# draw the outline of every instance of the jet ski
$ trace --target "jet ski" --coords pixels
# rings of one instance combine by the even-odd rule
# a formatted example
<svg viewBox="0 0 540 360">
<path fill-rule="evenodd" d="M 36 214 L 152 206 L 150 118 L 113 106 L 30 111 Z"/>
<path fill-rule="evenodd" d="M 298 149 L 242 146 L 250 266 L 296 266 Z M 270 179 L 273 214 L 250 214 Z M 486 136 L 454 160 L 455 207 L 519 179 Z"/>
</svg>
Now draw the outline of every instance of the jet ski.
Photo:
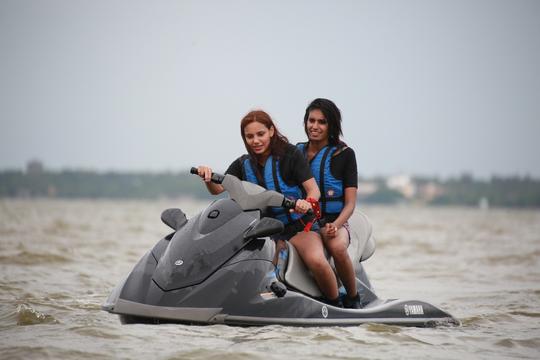
<svg viewBox="0 0 540 360">
<path fill-rule="evenodd" d="M 161 216 L 162 221 L 174 230 L 160 240 L 140 260 L 131 272 L 111 293 L 101 309 L 119 316 L 121 323 L 148 323 L 221 324 L 243 326 L 262 326 L 276 324 L 290 326 L 352 326 L 368 323 L 375 323 L 423 327 L 459 323 L 452 315 L 426 302 L 418 300 L 381 299 L 375 294 L 362 263 L 373 255 L 375 246 L 371 223 L 363 213 L 356 211 L 349 221 L 351 232 L 351 244 L 348 250 L 354 265 L 362 307 L 358 309 L 341 308 L 325 303 L 321 292 L 294 247 L 288 242 L 287 248 L 276 253 L 275 243 L 269 236 L 283 232 L 283 223 L 273 218 L 264 216 L 270 207 L 295 208 L 295 202 L 274 191 L 267 190 L 255 184 L 243 181 L 233 176 L 214 173 L 211 181 L 221 184 L 231 197 L 214 200 L 206 209 L 189 219 L 181 209 L 166 209 Z"/>
</svg>

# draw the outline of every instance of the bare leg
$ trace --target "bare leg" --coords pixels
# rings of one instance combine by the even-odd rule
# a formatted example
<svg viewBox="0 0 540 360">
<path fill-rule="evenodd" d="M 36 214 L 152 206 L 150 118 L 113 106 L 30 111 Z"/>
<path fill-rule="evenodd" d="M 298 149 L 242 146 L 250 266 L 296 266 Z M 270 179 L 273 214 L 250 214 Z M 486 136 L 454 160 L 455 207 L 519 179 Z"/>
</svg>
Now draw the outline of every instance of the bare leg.
<svg viewBox="0 0 540 360">
<path fill-rule="evenodd" d="M 349 236 L 348 231 L 342 227 L 337 232 L 336 237 L 328 237 L 324 229 L 320 230 L 323 237 L 324 244 L 332 257 L 333 257 L 337 273 L 347 291 L 347 295 L 351 298 L 355 297 L 357 293 L 356 280 L 356 276 L 352 262 L 347 252 L 347 249 L 349 245 Z"/>
<path fill-rule="evenodd" d="M 316 232 L 300 232 L 289 240 L 295 247 L 303 261 L 312 273 L 318 285 L 322 292 L 328 299 L 333 300 L 338 297 L 338 293 L 337 282 L 333 271 L 324 254 L 324 249 L 321 237 Z"/>
</svg>

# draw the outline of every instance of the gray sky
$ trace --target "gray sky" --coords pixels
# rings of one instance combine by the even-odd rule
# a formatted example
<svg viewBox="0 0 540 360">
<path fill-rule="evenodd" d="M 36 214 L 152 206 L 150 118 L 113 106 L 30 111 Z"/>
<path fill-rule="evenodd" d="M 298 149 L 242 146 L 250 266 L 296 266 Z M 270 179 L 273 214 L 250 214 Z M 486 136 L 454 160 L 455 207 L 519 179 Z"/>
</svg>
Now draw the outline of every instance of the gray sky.
<svg viewBox="0 0 540 360">
<path fill-rule="evenodd" d="M 300 1 L 238 1 L 0 0 L 0 169 L 23 168 L 29 159 L 38 158 L 49 168 L 80 168 L 100 170 L 181 170 L 192 165 L 207 164 L 221 171 L 245 150 L 239 134 L 239 121 L 250 109 L 261 108 L 269 112 L 291 142 L 304 141 L 302 121 L 306 105 L 317 96 L 333 99 L 343 112 L 344 140 L 356 150 L 359 174 L 366 176 L 402 173 L 448 176 L 469 172 L 477 176 L 522 174 L 540 175 L 540 0 Z"/>
</svg>

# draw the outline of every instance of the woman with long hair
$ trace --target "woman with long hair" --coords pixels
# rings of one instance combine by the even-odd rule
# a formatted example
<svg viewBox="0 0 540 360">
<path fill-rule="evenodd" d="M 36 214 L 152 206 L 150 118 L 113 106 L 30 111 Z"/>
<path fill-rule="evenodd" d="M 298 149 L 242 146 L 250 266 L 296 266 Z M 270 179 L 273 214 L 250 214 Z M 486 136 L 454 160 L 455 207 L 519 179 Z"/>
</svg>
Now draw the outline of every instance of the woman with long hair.
<svg viewBox="0 0 540 360">
<path fill-rule="evenodd" d="M 234 161 L 225 172 L 243 180 L 258 184 L 267 189 L 274 190 L 296 200 L 295 213 L 291 213 L 282 208 L 273 211 L 271 215 L 284 223 L 285 229 L 283 233 L 273 237 L 278 243 L 285 240 L 293 244 L 305 264 L 312 273 L 319 287 L 327 299 L 328 304 L 339 305 L 339 297 L 336 278 L 330 265 L 325 257 L 323 243 L 321 238 L 316 231 L 298 231 L 297 221 L 311 208 L 311 203 L 305 199 L 319 200 L 320 193 L 306 160 L 302 154 L 295 146 L 290 144 L 285 136 L 281 134 L 270 116 L 262 110 L 256 110 L 248 113 L 241 121 L 240 128 L 242 137 L 247 153 Z M 223 186 L 210 182 L 212 170 L 209 166 L 198 166 L 198 173 L 205 183 L 210 193 L 218 194 L 224 191 Z"/>
<path fill-rule="evenodd" d="M 342 134 L 341 121 L 341 113 L 338 107 L 329 99 L 319 98 L 312 101 L 306 109 L 304 117 L 304 129 L 309 141 L 297 145 L 309 162 L 312 171 L 319 187 L 321 195 L 320 200 L 322 216 L 322 221 L 325 225 L 320 230 L 324 245 L 334 260 L 337 273 L 348 294 L 343 299 L 343 306 L 349 308 L 360 308 L 360 298 L 357 291 L 355 271 L 347 251 L 350 240 L 348 221 L 355 209 L 358 183 L 356 158 L 353 149 L 347 146 L 340 138 Z"/>
</svg>

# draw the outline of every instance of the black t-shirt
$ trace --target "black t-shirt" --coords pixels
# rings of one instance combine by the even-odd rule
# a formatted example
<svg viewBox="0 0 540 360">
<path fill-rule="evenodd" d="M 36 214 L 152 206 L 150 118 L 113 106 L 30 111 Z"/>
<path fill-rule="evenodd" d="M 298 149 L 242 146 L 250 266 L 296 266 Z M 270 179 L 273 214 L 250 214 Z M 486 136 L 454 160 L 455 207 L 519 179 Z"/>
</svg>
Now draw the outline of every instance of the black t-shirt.
<svg viewBox="0 0 540 360">
<path fill-rule="evenodd" d="M 284 155 L 279 160 L 279 168 L 281 176 L 284 182 L 291 186 L 297 185 L 301 187 L 303 182 L 313 177 L 311 170 L 305 158 L 296 146 L 288 144 Z M 225 173 L 235 176 L 242 180 L 246 180 L 244 171 L 243 170 L 243 164 L 244 160 L 249 158 L 249 155 L 244 155 L 233 161 Z M 256 164 L 261 175 L 264 174 L 264 167 Z M 252 167 L 254 165 L 252 161 Z"/>
<path fill-rule="evenodd" d="M 355 154 L 354 150 L 348 147 L 332 157 L 330 165 L 330 169 L 333 176 L 337 179 L 343 181 L 343 188 L 352 187 L 358 188 L 358 179 L 357 166 Z"/>
<path fill-rule="evenodd" d="M 352 187 L 358 188 L 358 182 L 357 165 L 354 151 L 351 147 L 338 148 L 338 149 L 331 158 L 330 167 L 331 174 L 337 179 L 343 181 L 343 188 Z M 307 148 L 307 143 L 305 143 L 304 150 L 308 149 Z M 315 155 L 311 161 L 317 156 Z"/>
</svg>

